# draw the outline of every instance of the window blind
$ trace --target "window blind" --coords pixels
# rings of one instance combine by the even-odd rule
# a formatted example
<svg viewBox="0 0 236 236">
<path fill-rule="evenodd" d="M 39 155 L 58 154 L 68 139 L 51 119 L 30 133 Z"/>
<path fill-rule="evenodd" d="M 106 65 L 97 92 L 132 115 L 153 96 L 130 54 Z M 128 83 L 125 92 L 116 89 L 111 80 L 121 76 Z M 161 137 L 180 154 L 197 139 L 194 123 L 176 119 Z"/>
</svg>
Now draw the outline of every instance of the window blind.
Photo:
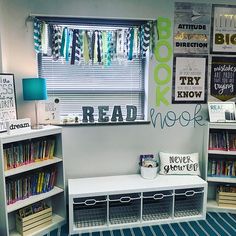
<svg viewBox="0 0 236 236">
<path fill-rule="evenodd" d="M 94 112 L 95 120 L 98 113 L 97 108 L 99 106 L 109 106 L 108 116 L 111 117 L 114 105 L 120 105 L 122 110 L 123 117 L 126 117 L 126 105 L 133 105 L 137 107 L 137 120 L 144 120 L 144 101 L 145 97 L 144 82 L 144 77 L 145 59 L 136 58 L 131 61 L 126 60 L 122 61 L 114 60 L 110 66 L 106 66 L 95 64 L 90 64 L 88 65 L 82 62 L 80 65 L 72 65 L 61 58 L 57 61 L 55 61 L 50 57 L 45 55 L 39 54 L 38 61 L 39 76 L 47 79 L 47 85 L 48 95 L 51 97 L 59 98 L 60 102 L 60 115 L 62 116 L 75 115 L 81 117 L 82 115 L 82 106 L 90 106 L 94 107 Z"/>
</svg>

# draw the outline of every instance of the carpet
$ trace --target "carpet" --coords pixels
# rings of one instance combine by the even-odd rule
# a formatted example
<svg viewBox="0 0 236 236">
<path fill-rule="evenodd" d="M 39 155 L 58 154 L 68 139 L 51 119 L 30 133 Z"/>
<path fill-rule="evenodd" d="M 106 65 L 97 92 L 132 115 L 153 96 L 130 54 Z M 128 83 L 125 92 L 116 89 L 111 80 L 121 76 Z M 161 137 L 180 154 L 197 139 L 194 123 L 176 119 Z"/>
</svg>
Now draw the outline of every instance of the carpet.
<svg viewBox="0 0 236 236">
<path fill-rule="evenodd" d="M 169 224 L 156 225 L 141 227 L 129 228 L 118 230 L 114 230 L 97 232 L 76 234 L 82 236 L 236 236 L 236 214 L 226 213 L 208 212 L 205 220 L 193 221 L 177 223 Z M 68 236 L 68 224 L 62 227 L 60 236 Z M 57 236 L 57 230 L 50 233 L 50 236 Z"/>
</svg>

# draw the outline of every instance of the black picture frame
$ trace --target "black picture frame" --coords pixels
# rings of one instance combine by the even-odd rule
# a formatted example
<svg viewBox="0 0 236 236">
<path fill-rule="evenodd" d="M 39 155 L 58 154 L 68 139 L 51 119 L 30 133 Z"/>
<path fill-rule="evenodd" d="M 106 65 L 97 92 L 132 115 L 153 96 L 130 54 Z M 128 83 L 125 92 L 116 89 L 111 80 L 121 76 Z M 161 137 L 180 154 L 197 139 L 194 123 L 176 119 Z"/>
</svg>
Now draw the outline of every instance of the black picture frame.
<svg viewBox="0 0 236 236">
<path fill-rule="evenodd" d="M 210 96 L 214 97 L 220 100 L 221 101 L 226 101 L 236 97 L 236 79 L 235 81 L 236 75 L 236 58 L 231 56 L 214 55 L 211 59 L 211 66 L 210 87 Z"/>
<path fill-rule="evenodd" d="M 10 120 L 16 120 L 17 118 L 16 96 L 15 89 L 15 85 L 14 74 L 6 73 L 0 73 L 0 121 L 0 133 L 2 132 L 6 132 L 7 130 L 6 126 L 6 122 Z"/>
<path fill-rule="evenodd" d="M 173 66 L 172 95 L 172 104 L 204 104 L 207 102 L 208 86 L 207 80 L 208 68 L 208 56 L 206 55 L 190 55 L 180 54 L 174 54 Z M 203 59 L 204 61 L 204 69 L 201 73 L 204 77 L 201 79 L 205 80 L 201 83 L 203 87 L 202 89 L 197 92 L 201 92 L 203 99 L 202 98 L 198 100 L 190 97 L 183 99 L 178 100 L 175 95 L 178 88 L 176 87 L 177 79 L 176 80 L 177 72 L 178 67 L 177 69 L 176 67 L 178 57 L 179 58 L 185 59 L 186 63 L 188 63 L 189 64 L 185 66 L 187 67 L 185 68 L 193 66 L 191 63 L 191 58 L 194 59 Z M 189 76 L 193 76 L 194 74 L 193 68 L 189 68 Z M 193 86 L 189 86 L 189 91 L 192 89 L 191 92 L 194 88 L 194 84 Z M 199 68 L 199 64 L 195 66 L 197 67 L 195 68 Z M 181 67 L 185 64 L 181 63 Z M 197 89 L 196 85 L 194 89 Z M 186 94 L 188 90 L 188 89 L 186 89 Z M 196 73 L 199 72 L 200 71 L 196 71 Z M 187 73 L 188 71 L 186 71 L 186 75 Z M 185 89 L 181 90 L 184 91 Z M 193 90 L 196 91 L 198 90 Z"/>
<path fill-rule="evenodd" d="M 231 47 L 225 42 L 226 41 L 230 40 L 231 39 L 227 39 L 227 40 L 224 38 L 224 43 L 222 43 L 222 49 L 220 49 L 216 50 L 215 45 L 218 45 L 214 42 L 216 41 L 214 35 L 214 33 L 219 31 L 219 33 L 229 34 L 229 32 L 232 32 L 232 34 L 235 34 L 235 28 L 231 28 L 233 29 L 231 31 L 229 26 L 228 30 L 226 26 L 228 23 L 229 25 L 232 24 L 236 27 L 236 22 L 232 22 L 226 20 L 228 19 L 223 19 L 223 17 L 228 17 L 230 16 L 226 16 L 231 14 L 226 14 L 225 15 L 224 10 L 229 9 L 227 10 L 235 9 L 234 11 L 236 15 L 236 5 L 220 4 L 212 4 L 212 19 L 211 34 L 210 53 L 213 54 L 233 55 L 235 55 L 236 53 L 236 45 Z M 216 8 L 222 8 L 222 16 L 219 16 L 219 20 L 218 18 L 215 18 L 216 12 Z M 216 30 L 216 29 L 218 26 L 220 30 Z"/>
</svg>

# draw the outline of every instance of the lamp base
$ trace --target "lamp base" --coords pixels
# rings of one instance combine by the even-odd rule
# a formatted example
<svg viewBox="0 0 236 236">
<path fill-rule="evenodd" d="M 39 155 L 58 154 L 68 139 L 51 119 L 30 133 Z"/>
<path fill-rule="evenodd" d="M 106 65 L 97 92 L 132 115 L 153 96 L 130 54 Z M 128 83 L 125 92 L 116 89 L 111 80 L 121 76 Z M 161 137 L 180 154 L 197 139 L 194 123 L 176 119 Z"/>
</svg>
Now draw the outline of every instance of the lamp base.
<svg viewBox="0 0 236 236">
<path fill-rule="evenodd" d="M 36 125 L 32 125 L 31 128 L 32 129 L 42 129 L 43 127 L 43 125 L 35 124 Z"/>
</svg>

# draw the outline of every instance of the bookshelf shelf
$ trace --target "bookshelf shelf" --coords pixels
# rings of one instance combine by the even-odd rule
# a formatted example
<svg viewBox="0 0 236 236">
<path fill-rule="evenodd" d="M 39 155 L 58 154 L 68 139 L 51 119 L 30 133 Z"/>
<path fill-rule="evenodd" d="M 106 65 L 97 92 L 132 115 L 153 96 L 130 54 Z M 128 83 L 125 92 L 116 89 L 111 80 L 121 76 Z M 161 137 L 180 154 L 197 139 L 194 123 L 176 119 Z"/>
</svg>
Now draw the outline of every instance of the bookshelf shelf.
<svg viewBox="0 0 236 236">
<path fill-rule="evenodd" d="M 236 151 L 230 151 L 216 150 L 208 150 L 208 154 L 224 155 L 236 155 Z"/>
<path fill-rule="evenodd" d="M 53 189 L 48 192 L 32 196 L 23 200 L 20 200 L 14 203 L 7 206 L 7 212 L 9 213 L 15 211 L 19 209 L 27 206 L 36 202 L 40 201 L 44 199 L 49 198 L 55 195 L 63 192 L 64 190 L 55 186 Z"/>
<path fill-rule="evenodd" d="M 229 212 L 235 213 L 236 208 L 230 207 L 222 207 L 218 206 L 218 204 L 216 200 L 213 200 L 211 199 L 207 201 L 207 210 L 210 211 L 226 212 L 228 213 Z"/>
<path fill-rule="evenodd" d="M 44 126 L 43 129 L 33 129 L 29 131 L 31 132 L 17 134 L 13 135 L 9 135 L 6 133 L 1 133 L 0 135 L 2 145 L 3 144 L 14 142 L 16 142 L 31 139 L 46 136 L 53 135 L 57 134 L 61 132 L 61 127 L 53 126 Z"/>
<path fill-rule="evenodd" d="M 62 159 L 60 158 L 54 157 L 53 159 L 45 160 L 28 164 L 15 168 L 5 171 L 5 177 L 9 177 L 14 175 L 22 173 L 36 169 L 40 168 L 54 164 L 61 162 L 62 162 Z"/>
<path fill-rule="evenodd" d="M 236 168 L 235 170 L 236 163 L 236 151 L 234 151 L 236 143 L 236 123 L 211 123 L 209 122 L 206 127 L 205 131 L 204 140 L 204 146 L 205 166 L 203 169 L 205 178 L 208 182 L 208 194 L 207 209 L 210 211 L 222 211 L 220 212 L 229 211 L 236 213 L 236 208 L 227 207 L 219 206 L 217 202 L 217 190 L 219 186 L 236 186 Z M 230 151 L 218 150 L 214 150 L 214 148 L 218 149 L 222 148 Z M 229 150 L 233 148 L 233 151 Z"/>
<path fill-rule="evenodd" d="M 227 183 L 236 183 L 236 177 L 209 177 L 208 175 L 207 180 L 208 182 L 212 182 Z"/>
<path fill-rule="evenodd" d="M 16 214 L 20 209 L 30 207 L 31 205 L 41 201 L 52 208 L 52 222 L 48 225 L 40 225 L 29 235 L 44 235 L 57 228 L 59 228 L 66 223 L 65 190 L 65 184 L 63 158 L 62 145 L 62 128 L 54 126 L 46 126 L 42 129 L 36 130 L 31 130 L 26 133 L 22 133 L 13 135 L 9 135 L 6 133 L 0 133 L 0 202 L 1 206 L 0 217 L 1 221 L 0 228 L 1 235 L 8 236 L 22 235 L 16 230 Z M 27 160 L 37 160 L 45 158 L 50 156 L 50 159 L 42 160 L 26 164 Z M 28 197 L 22 200 L 22 196 Z M 13 201 L 16 201 L 10 204 L 8 203 Z M 14 168 L 10 168 L 14 166 L 17 166 Z M 5 170 L 8 168 L 12 169 Z"/>
</svg>

